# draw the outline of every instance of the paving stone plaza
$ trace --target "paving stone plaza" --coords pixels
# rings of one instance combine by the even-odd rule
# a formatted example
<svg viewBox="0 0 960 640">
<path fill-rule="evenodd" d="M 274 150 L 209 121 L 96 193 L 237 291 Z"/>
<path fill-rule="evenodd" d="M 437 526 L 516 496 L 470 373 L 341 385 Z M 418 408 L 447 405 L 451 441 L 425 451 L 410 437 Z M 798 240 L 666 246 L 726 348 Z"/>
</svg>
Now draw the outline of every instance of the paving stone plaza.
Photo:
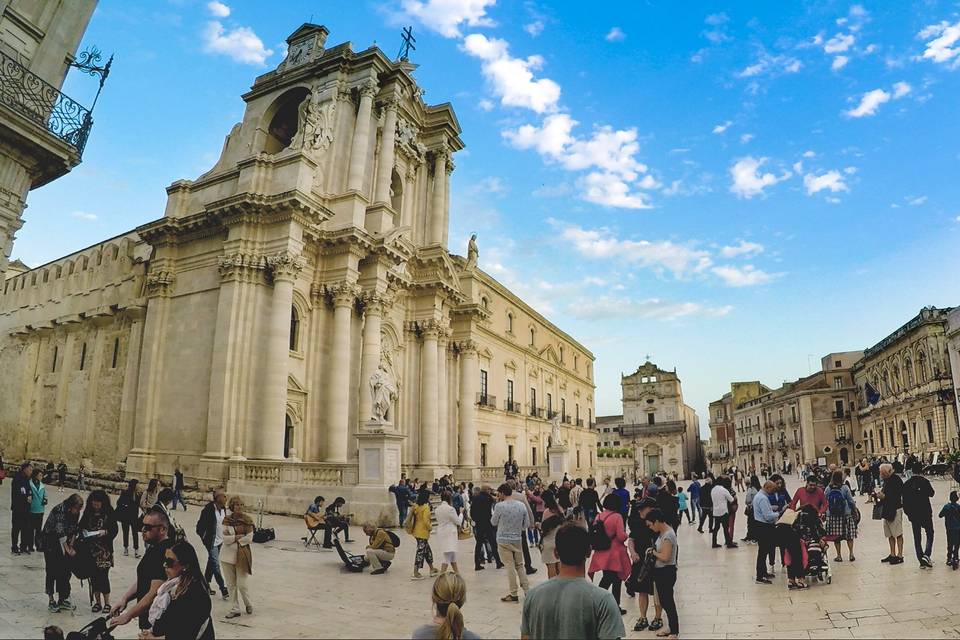
<svg viewBox="0 0 960 640">
<path fill-rule="evenodd" d="M 753 580 L 756 547 L 743 544 L 737 550 L 711 549 L 708 537 L 685 524 L 679 530 L 680 553 L 677 592 L 682 638 L 921 638 L 960 637 L 960 600 L 955 596 L 960 574 L 944 566 L 945 544 L 941 521 L 935 523 L 934 570 L 922 571 L 913 557 L 909 526 L 905 536 L 905 563 L 892 567 L 879 563 L 887 550 L 878 522 L 863 521 L 855 549 L 857 562 L 832 563 L 833 584 L 815 584 L 803 592 L 788 591 L 780 571 L 772 586 L 756 585 Z M 263 525 L 276 528 L 277 541 L 255 546 L 252 591 L 256 613 L 227 621 L 228 604 L 218 598 L 213 601 L 217 638 L 403 638 L 430 619 L 430 580 L 410 581 L 415 546 L 407 533 L 397 530 L 403 540 L 393 567 L 383 576 L 346 573 L 335 553 L 304 550 L 300 538 L 305 529 L 300 519 L 267 515 Z M 76 614 L 48 614 L 43 589 L 43 557 L 39 554 L 14 558 L 5 550 L 0 555 L 0 573 L 6 586 L 0 593 L 0 638 L 38 638 L 44 625 L 57 624 L 67 631 L 78 629 L 94 618 L 87 606 L 85 589 L 73 580 Z M 464 613 L 467 628 L 486 638 L 519 638 L 521 604 L 500 603 L 508 580 L 504 570 L 472 571 L 473 540 L 461 541 L 458 556 L 469 591 Z M 120 553 L 111 576 L 114 593 L 120 593 L 133 579 L 136 560 Z M 636 633 L 631 630 L 637 616 L 637 603 L 625 599 L 627 638 L 655 637 L 651 632 Z M 9 537 L 9 492 L 6 481 L 0 494 L 1 536 Z M 177 516 L 191 539 L 199 508 L 193 505 Z M 540 569 L 531 578 L 531 586 L 547 578 L 537 550 L 533 550 L 533 564 Z M 935 481 L 935 509 L 950 491 L 949 482 Z M 116 638 L 136 638 L 136 622 L 117 630 Z M 361 554 L 366 540 L 357 528 L 350 550 Z M 744 519 L 738 516 L 738 538 L 743 537 Z M 795 478 L 788 483 L 792 493 L 800 484 Z M 62 496 L 53 490 L 51 506 Z"/>
</svg>

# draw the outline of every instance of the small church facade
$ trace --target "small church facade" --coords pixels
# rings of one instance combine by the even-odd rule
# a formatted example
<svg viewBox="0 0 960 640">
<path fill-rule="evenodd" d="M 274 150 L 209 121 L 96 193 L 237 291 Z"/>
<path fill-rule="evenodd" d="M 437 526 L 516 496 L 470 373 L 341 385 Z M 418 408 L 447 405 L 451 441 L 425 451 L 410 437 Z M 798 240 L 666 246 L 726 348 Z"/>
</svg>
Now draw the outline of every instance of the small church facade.
<svg viewBox="0 0 960 640">
<path fill-rule="evenodd" d="M 276 69 L 258 77 L 246 95 L 244 119 L 232 128 L 214 167 L 194 180 L 178 180 L 169 186 L 165 215 L 129 232 L 39 267 L 7 274 L 0 299 L 0 445 L 7 458 L 84 460 L 91 469 L 141 478 L 170 475 L 176 466 L 201 487 L 220 485 L 276 511 L 300 512 L 315 494 L 344 495 L 359 518 L 388 522 L 396 511 L 384 488 L 402 474 L 427 480 L 447 472 L 465 480 L 495 479 L 508 458 L 545 476 L 550 435 L 558 416 L 570 474 L 587 475 L 595 461 L 593 354 L 477 266 L 476 242 L 463 258 L 448 251 L 449 187 L 454 154 L 464 147 L 451 104 L 426 105 L 408 60 L 391 61 L 376 47 L 355 53 L 349 43 L 326 47 L 327 28 L 306 23 L 288 38 L 288 56 Z"/>
<path fill-rule="evenodd" d="M 699 419 L 694 409 L 684 403 L 681 382 L 676 372 L 664 370 L 648 360 L 633 373 L 621 376 L 623 414 L 598 417 L 597 428 L 610 430 L 617 435 L 616 446 L 630 448 L 633 452 L 634 471 L 637 477 L 648 476 L 663 472 L 686 478 L 703 466 L 703 454 L 699 432 Z M 605 435 L 606 440 L 614 437 Z"/>
</svg>

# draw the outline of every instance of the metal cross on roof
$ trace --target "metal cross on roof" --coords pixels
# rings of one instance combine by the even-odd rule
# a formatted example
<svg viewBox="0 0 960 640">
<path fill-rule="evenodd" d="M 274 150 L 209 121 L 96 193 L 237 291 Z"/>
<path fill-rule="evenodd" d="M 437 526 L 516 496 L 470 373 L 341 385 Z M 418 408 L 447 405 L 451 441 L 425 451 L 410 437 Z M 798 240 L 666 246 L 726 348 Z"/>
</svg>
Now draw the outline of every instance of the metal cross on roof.
<svg viewBox="0 0 960 640">
<path fill-rule="evenodd" d="M 414 44 L 416 40 L 412 33 L 412 27 L 407 26 L 402 29 L 402 37 L 403 43 L 398 54 L 398 59 L 402 61 L 407 61 L 409 58 L 409 54 L 410 50 L 417 50 Z"/>
</svg>

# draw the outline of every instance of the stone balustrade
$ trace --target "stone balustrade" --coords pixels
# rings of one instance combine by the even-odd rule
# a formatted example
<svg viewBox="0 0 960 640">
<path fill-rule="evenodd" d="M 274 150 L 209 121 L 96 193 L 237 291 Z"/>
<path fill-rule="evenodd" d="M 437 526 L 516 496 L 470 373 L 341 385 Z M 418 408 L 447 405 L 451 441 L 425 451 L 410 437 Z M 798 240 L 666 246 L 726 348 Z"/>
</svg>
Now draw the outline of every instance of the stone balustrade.
<svg viewBox="0 0 960 640">
<path fill-rule="evenodd" d="M 258 461 L 245 460 L 230 462 L 230 481 L 268 483 L 281 483 L 299 485 L 342 486 L 356 482 L 357 469 L 355 464 L 343 463 L 311 463 L 288 461 Z"/>
</svg>

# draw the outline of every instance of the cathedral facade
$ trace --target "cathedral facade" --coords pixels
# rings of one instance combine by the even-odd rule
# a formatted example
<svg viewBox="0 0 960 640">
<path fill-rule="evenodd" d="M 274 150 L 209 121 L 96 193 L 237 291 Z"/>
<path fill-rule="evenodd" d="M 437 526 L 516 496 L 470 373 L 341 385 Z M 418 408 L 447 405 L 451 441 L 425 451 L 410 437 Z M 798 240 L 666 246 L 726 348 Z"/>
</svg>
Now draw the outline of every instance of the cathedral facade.
<svg viewBox="0 0 960 640">
<path fill-rule="evenodd" d="M 207 174 L 170 184 L 165 215 L 130 232 L 26 272 L 8 273 L 0 302 L 0 444 L 7 458 L 86 460 L 92 468 L 141 478 L 171 473 L 177 464 L 199 486 L 226 485 L 229 492 L 264 500 L 267 509 L 298 512 L 315 493 L 344 495 L 360 517 L 385 520 L 392 516 L 384 487 L 403 473 L 423 479 L 450 472 L 463 479 L 495 479 L 507 458 L 545 474 L 552 420 L 560 423 L 570 473 L 587 474 L 595 460 L 593 355 L 478 267 L 474 240 L 463 258 L 448 251 L 449 183 L 454 153 L 463 148 L 458 121 L 450 104 L 426 105 L 407 61 L 391 61 L 376 47 L 355 53 L 349 43 L 326 47 L 327 28 L 306 23 L 288 38 L 288 55 L 276 69 L 258 77 L 244 97 L 246 112 L 226 138 L 219 160 Z"/>
</svg>

